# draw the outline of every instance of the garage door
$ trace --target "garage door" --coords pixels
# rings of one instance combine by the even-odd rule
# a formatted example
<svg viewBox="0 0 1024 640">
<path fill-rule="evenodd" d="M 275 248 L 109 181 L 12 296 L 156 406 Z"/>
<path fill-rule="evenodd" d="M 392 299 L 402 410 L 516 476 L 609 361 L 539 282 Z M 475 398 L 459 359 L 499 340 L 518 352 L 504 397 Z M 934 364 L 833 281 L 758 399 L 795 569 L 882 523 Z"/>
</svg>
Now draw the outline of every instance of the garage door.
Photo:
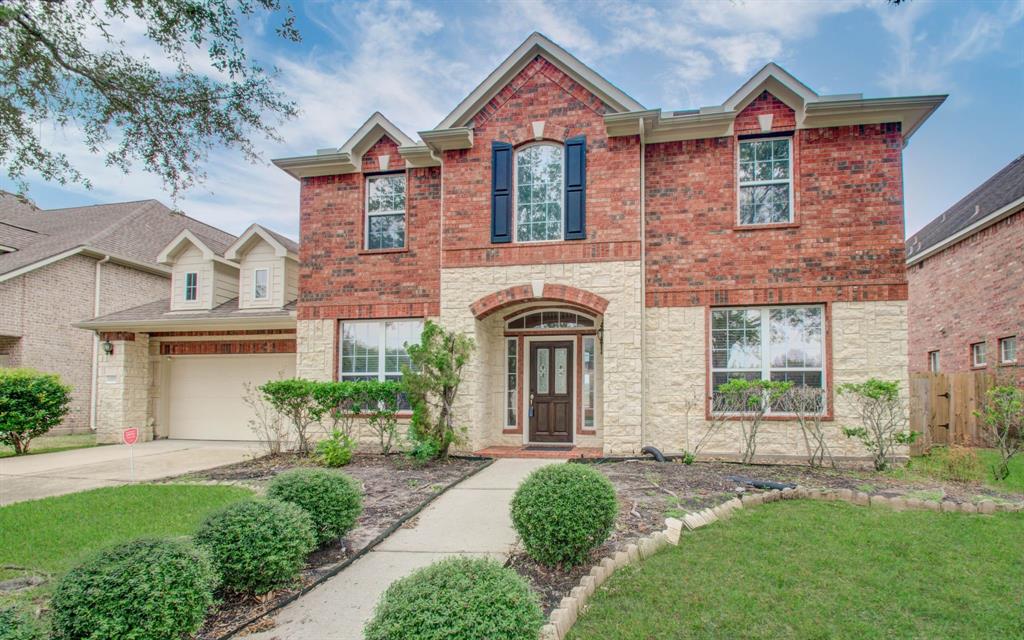
<svg viewBox="0 0 1024 640">
<path fill-rule="evenodd" d="M 295 354 L 275 355 L 217 356 L 178 356 L 165 363 L 169 377 L 167 389 L 169 433 L 170 438 L 214 440 L 256 440 L 248 425 L 252 412 L 242 401 L 245 381 L 257 385 L 273 379 L 295 377 Z"/>
</svg>

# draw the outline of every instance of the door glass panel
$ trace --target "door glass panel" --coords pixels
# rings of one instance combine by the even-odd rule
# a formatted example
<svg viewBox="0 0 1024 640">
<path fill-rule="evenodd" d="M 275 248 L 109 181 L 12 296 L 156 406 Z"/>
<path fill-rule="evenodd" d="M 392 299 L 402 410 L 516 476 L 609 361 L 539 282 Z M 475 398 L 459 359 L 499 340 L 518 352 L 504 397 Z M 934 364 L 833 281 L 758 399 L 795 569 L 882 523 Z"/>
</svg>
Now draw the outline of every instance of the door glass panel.
<svg viewBox="0 0 1024 640">
<path fill-rule="evenodd" d="M 556 348 L 554 352 L 555 354 L 555 394 L 567 394 L 567 348 Z"/>
<path fill-rule="evenodd" d="M 549 394 L 549 348 L 538 348 L 537 353 L 536 373 L 537 377 L 537 394 Z"/>
</svg>

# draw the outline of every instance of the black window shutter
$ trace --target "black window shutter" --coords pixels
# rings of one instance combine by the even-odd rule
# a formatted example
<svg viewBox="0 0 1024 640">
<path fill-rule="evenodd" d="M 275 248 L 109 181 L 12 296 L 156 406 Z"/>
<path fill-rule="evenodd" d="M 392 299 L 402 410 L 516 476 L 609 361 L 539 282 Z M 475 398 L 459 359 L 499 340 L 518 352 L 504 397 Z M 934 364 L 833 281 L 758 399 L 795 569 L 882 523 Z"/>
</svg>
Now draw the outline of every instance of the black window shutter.
<svg viewBox="0 0 1024 640">
<path fill-rule="evenodd" d="M 512 239 L 512 218 L 513 148 L 511 143 L 492 141 L 492 189 L 491 200 L 492 204 L 491 237 L 491 243 L 510 243 Z"/>
<path fill-rule="evenodd" d="M 586 136 L 578 136 L 565 140 L 565 240 L 577 240 L 586 239 L 585 195 L 586 191 Z"/>
</svg>

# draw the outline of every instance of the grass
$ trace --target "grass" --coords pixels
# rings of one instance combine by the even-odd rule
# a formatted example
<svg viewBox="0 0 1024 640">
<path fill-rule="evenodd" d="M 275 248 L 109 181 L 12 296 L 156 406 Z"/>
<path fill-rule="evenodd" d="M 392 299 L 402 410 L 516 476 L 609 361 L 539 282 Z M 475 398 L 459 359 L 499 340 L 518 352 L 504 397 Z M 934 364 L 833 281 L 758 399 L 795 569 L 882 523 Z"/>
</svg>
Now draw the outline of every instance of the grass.
<svg viewBox="0 0 1024 640">
<path fill-rule="evenodd" d="M 19 567 L 0 570 L 0 580 L 23 575 L 41 575 L 50 579 L 46 584 L 25 590 L 0 594 L 0 607 L 11 604 L 30 610 L 48 600 L 55 579 L 86 557 L 105 547 L 140 537 L 190 535 L 209 513 L 225 505 L 252 496 L 250 491 L 241 487 L 163 484 L 156 485 L 143 484 L 98 489 L 0 507 L 0 567 Z"/>
<path fill-rule="evenodd" d="M 94 433 L 82 434 L 43 436 L 32 440 L 29 451 L 26 455 L 30 455 L 55 452 L 97 446 Z M 5 445 L 0 445 L 0 458 L 12 457 L 15 455 L 13 447 Z"/>
<path fill-rule="evenodd" d="M 1016 493 L 1024 493 L 1024 454 L 1020 454 L 1011 459 L 1009 464 L 1010 474 L 1006 479 L 997 481 L 993 474 L 993 469 L 999 462 L 999 452 L 992 449 L 975 449 L 982 466 L 984 475 L 980 480 L 988 487 L 1002 491 Z M 925 455 L 913 457 L 905 468 L 892 470 L 894 475 L 911 479 L 922 476 L 941 479 L 943 474 L 941 455 Z"/>
<path fill-rule="evenodd" d="M 574 640 L 721 638 L 769 639 L 806 638 L 868 639 L 881 638 L 1024 638 L 1024 593 L 1020 588 L 1024 567 L 1024 513 L 977 516 L 868 509 L 841 503 L 799 501 L 772 504 L 736 513 L 732 519 L 683 535 L 680 544 L 617 574 L 594 596 L 569 637 Z"/>
</svg>

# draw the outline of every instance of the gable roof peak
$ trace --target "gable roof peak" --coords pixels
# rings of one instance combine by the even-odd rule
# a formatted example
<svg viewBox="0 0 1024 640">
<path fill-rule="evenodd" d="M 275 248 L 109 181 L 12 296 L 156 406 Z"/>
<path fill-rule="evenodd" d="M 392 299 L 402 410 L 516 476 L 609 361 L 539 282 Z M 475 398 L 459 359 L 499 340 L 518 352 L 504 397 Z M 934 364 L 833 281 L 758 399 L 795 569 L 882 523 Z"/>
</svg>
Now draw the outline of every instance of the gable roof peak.
<svg viewBox="0 0 1024 640">
<path fill-rule="evenodd" d="M 578 82 L 584 87 L 618 112 L 640 111 L 644 109 L 643 105 L 624 92 L 542 33 L 534 31 L 495 69 L 434 128 L 447 129 L 466 126 L 472 117 L 500 90 L 538 55 L 542 55 L 545 59 Z"/>
<path fill-rule="evenodd" d="M 350 154 L 353 158 L 360 157 L 368 150 L 383 136 L 387 135 L 399 146 L 407 146 L 415 144 L 414 140 L 406 134 L 379 111 L 375 111 L 337 151 Z"/>
<path fill-rule="evenodd" d="M 289 238 L 264 227 L 258 223 L 254 223 L 244 232 L 224 251 L 224 257 L 229 260 L 238 260 L 256 238 L 260 238 L 273 248 L 277 257 L 297 259 L 298 244 Z"/>
</svg>

